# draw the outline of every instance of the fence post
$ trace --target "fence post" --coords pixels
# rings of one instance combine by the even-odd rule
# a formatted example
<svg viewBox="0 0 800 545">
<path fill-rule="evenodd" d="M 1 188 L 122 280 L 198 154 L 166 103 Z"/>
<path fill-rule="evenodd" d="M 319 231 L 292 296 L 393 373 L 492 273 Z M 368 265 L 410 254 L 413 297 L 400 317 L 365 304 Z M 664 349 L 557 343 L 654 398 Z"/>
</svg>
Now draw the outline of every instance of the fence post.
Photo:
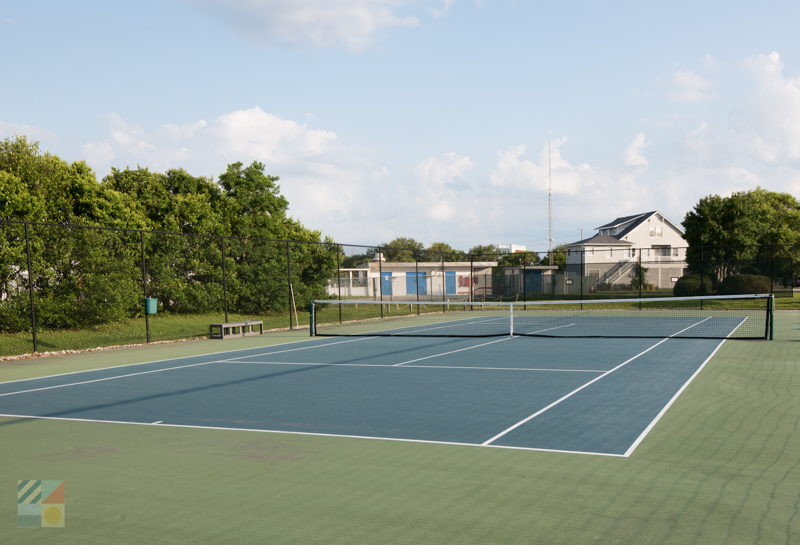
<svg viewBox="0 0 800 545">
<path fill-rule="evenodd" d="M 419 286 L 419 255 L 415 250 L 414 254 L 415 266 L 415 277 L 417 309 L 417 314 L 420 315 L 420 307 L 419 303 L 420 299 Z M 427 279 L 426 281 L 426 287 L 427 285 Z"/>
<path fill-rule="evenodd" d="M 445 255 L 443 251 L 440 255 L 441 268 L 442 288 L 442 302 L 446 302 L 446 281 L 445 260 Z M 446 305 L 443 305 L 443 312 L 447 311 L 446 310 Z"/>
<path fill-rule="evenodd" d="M 584 279 L 586 270 L 585 269 L 585 248 L 580 250 L 581 255 L 580 270 L 579 272 L 580 276 L 580 300 L 583 301 L 584 297 Z M 582 302 L 580 308 L 583 309 Z"/>
<path fill-rule="evenodd" d="M 704 254 L 705 254 L 704 248 L 702 245 L 700 248 L 700 295 L 702 296 L 706 295 L 705 290 L 705 284 L 704 280 L 706 267 Z M 700 303 L 700 309 L 702 310 L 704 306 L 703 300 L 701 298 Z"/>
<path fill-rule="evenodd" d="M 774 291 L 775 275 L 775 245 L 774 243 L 770 245 L 770 294 L 772 295 Z"/>
<path fill-rule="evenodd" d="M 473 287 L 474 283 L 474 258 L 473 254 L 470 254 L 470 263 L 469 282 L 470 286 L 469 299 L 472 304 L 474 297 Z M 473 309 L 472 305 L 469 309 Z"/>
<path fill-rule="evenodd" d="M 382 272 L 383 250 L 379 246 L 377 257 L 378 255 L 379 273 L 379 280 L 378 284 L 380 305 L 379 303 L 380 311 L 380 315 L 382 319 L 384 316 L 383 293 L 383 276 Z"/>
<path fill-rule="evenodd" d="M 343 320 L 342 316 L 341 293 L 341 276 L 340 255 L 343 251 L 343 247 L 336 244 L 336 255 L 337 277 L 337 290 L 339 302 L 338 307 L 338 311 L 339 321 L 341 324 Z"/>
<path fill-rule="evenodd" d="M 148 296 L 147 275 L 146 270 L 145 249 L 144 244 L 144 230 L 139 230 L 140 238 L 141 267 L 142 277 L 142 286 L 145 303 L 145 306 Z M 149 315 L 145 307 L 146 342 L 150 344 L 150 338 Z"/>
<path fill-rule="evenodd" d="M 525 301 L 527 300 L 527 295 L 526 280 L 525 276 L 526 270 L 527 252 L 522 253 L 521 281 L 521 287 L 523 303 L 523 310 L 527 310 L 526 309 Z"/>
<path fill-rule="evenodd" d="M 29 226 L 27 220 L 24 224 L 24 229 L 26 245 L 26 254 L 28 274 L 28 283 L 29 299 L 33 348 L 34 353 L 38 351 L 38 346 L 36 320 L 35 305 L 33 290 L 33 275 L 31 253 L 30 245 Z"/>
<path fill-rule="evenodd" d="M 641 250 L 640 248 L 638 251 L 638 271 L 639 293 L 639 309 L 642 310 L 642 303 L 641 299 L 643 296 L 643 290 L 644 276 L 642 267 Z"/>
<path fill-rule="evenodd" d="M 221 236 L 222 267 L 223 279 L 223 300 L 224 306 L 225 322 L 229 322 L 228 302 L 227 295 L 227 280 L 226 261 L 225 238 L 224 236 Z"/>
<path fill-rule="evenodd" d="M 291 262 L 290 245 L 290 241 L 286 240 L 287 278 L 288 302 L 288 311 L 289 329 L 292 330 L 293 328 L 292 315 L 292 301 L 293 297 L 291 279 Z"/>
</svg>

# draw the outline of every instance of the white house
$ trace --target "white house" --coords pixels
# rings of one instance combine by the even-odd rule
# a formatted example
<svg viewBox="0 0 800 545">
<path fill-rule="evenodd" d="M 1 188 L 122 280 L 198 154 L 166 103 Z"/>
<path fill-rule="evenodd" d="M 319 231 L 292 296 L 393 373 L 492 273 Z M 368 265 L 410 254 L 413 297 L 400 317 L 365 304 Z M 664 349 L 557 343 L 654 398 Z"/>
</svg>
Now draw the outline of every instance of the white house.
<svg viewBox="0 0 800 545">
<path fill-rule="evenodd" d="M 638 270 L 635 265 L 642 264 L 646 284 L 658 288 L 672 288 L 679 277 L 683 275 L 686 265 L 686 243 L 683 230 L 658 210 L 618 218 L 597 228 L 598 233 L 593 236 L 567 245 L 567 271 L 589 278 L 589 289 L 602 285 L 613 288 L 631 285 Z"/>
</svg>

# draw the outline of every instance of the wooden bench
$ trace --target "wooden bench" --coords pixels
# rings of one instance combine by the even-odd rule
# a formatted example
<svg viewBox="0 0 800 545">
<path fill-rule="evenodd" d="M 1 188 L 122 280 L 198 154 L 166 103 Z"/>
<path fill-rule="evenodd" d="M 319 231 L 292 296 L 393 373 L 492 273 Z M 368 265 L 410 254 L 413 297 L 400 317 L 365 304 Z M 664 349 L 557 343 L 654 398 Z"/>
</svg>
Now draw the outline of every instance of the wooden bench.
<svg viewBox="0 0 800 545">
<path fill-rule="evenodd" d="M 263 321 L 259 320 L 246 320 L 248 321 L 219 323 L 210 324 L 209 329 L 209 337 L 213 339 L 222 339 L 230 337 L 242 337 L 246 336 L 259 335 L 263 334 Z"/>
</svg>

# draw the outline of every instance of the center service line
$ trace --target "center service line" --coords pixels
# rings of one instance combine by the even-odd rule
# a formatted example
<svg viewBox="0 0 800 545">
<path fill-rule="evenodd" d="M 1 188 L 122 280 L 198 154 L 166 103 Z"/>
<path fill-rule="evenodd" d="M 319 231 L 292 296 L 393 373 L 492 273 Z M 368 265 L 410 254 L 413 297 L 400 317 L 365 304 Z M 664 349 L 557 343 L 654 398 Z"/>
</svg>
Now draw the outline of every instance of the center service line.
<svg viewBox="0 0 800 545">
<path fill-rule="evenodd" d="M 710 316 L 659 341 L 653 345 L 597 377 L 579 387 L 543 408 L 504 430 L 480 444 L 489 445 L 495 441 L 536 417 L 547 411 L 591 385 L 657 347 L 673 337 L 710 319 Z"/>
<path fill-rule="evenodd" d="M 517 337 L 509 336 L 501 339 L 491 341 L 471 346 L 464 348 L 436 354 L 427 356 L 398 363 L 392 366 L 400 366 L 424 360 L 442 356 L 472 349 L 483 346 L 505 341 L 515 338 Z"/>
</svg>

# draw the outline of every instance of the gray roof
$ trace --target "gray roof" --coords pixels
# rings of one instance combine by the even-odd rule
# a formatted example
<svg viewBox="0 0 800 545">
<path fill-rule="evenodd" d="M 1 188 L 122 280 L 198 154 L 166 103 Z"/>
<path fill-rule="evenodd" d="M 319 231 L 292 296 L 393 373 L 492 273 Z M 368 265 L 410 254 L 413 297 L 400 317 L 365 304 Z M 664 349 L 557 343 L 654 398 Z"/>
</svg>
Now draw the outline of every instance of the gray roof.
<svg viewBox="0 0 800 545">
<path fill-rule="evenodd" d="M 631 242 L 618 239 L 616 236 L 602 235 L 598 234 L 592 237 L 568 244 L 568 246 L 579 245 L 623 245 L 632 246 Z"/>
<path fill-rule="evenodd" d="M 656 211 L 652 211 L 629 216 L 621 217 L 617 218 L 611 222 L 601 226 L 597 227 L 596 229 L 612 228 L 628 222 L 635 219 L 640 218 L 640 220 L 634 225 L 637 225 L 652 215 L 656 213 Z"/>
<path fill-rule="evenodd" d="M 596 228 L 597 230 L 608 229 L 629 223 L 629 225 L 622 231 L 615 235 L 603 235 L 597 234 L 592 237 L 568 244 L 568 246 L 595 244 L 612 245 L 610 244 L 623 245 L 632 245 L 632 243 L 622 240 L 625 236 L 659 211 L 650 211 L 643 213 L 617 218 L 611 222 Z M 662 214 L 660 215 L 670 224 L 683 234 L 681 229 Z"/>
</svg>

